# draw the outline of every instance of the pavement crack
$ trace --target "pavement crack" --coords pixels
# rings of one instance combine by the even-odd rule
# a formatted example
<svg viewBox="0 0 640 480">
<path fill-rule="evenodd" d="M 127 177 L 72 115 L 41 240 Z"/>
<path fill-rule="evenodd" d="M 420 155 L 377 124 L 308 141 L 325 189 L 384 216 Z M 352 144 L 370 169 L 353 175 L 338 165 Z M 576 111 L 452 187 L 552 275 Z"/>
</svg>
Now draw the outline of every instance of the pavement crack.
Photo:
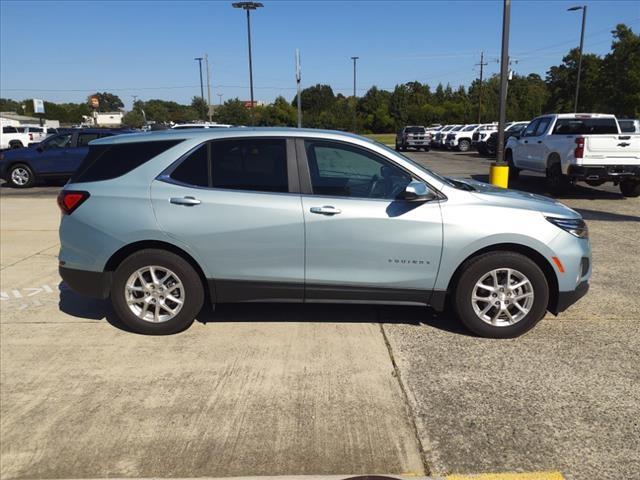
<svg viewBox="0 0 640 480">
<path fill-rule="evenodd" d="M 385 330 L 382 322 L 379 317 L 378 324 L 390 358 L 394 371 L 394 375 L 401 390 L 406 409 L 409 415 L 409 419 L 419 451 L 419 453 L 423 466 L 425 476 L 431 475 L 431 469 L 427 461 L 427 456 L 423 445 L 420 439 L 416 422 L 416 413 L 411 405 L 406 387 L 403 381 L 400 370 L 398 366 L 394 355 L 393 350 Z"/>
<path fill-rule="evenodd" d="M 13 263 L 7 265 L 1 266 L 0 271 L 5 270 L 5 269 L 16 265 L 24 261 L 34 257 L 46 251 L 59 245 L 60 244 L 55 244 L 47 247 L 41 250 L 21 259 Z"/>
</svg>

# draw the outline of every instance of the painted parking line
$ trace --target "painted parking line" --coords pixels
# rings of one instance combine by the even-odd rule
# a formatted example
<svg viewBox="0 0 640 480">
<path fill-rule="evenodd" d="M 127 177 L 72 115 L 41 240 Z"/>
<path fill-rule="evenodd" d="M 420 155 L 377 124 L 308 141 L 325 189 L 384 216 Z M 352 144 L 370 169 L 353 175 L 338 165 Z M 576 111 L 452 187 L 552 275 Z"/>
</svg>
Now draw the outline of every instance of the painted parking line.
<svg viewBox="0 0 640 480">
<path fill-rule="evenodd" d="M 446 480 L 564 480 L 563 475 L 559 472 L 530 472 L 526 473 L 493 473 L 479 474 L 457 475 L 450 475 L 445 477 Z"/>
</svg>

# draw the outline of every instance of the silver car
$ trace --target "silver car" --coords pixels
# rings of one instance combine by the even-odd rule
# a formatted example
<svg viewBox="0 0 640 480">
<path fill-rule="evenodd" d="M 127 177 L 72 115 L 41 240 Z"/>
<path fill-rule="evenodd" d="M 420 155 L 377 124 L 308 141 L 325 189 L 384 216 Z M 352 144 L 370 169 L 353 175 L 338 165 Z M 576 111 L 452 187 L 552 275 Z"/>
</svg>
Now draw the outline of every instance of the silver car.
<svg viewBox="0 0 640 480">
<path fill-rule="evenodd" d="M 591 256 L 587 227 L 579 214 L 552 199 L 475 182 L 442 177 L 389 148 L 362 137 L 331 131 L 288 129 L 233 128 L 167 131 L 116 136 L 91 142 L 88 156 L 57 199 L 63 213 L 60 228 L 60 273 L 67 285 L 78 293 L 110 299 L 117 314 L 131 330 L 149 334 L 171 334 L 189 327 L 206 302 L 349 302 L 428 305 L 439 312 L 450 302 L 461 321 L 477 335 L 500 338 L 518 336 L 535 325 L 548 311 L 558 314 L 586 293 L 591 272 Z"/>
</svg>

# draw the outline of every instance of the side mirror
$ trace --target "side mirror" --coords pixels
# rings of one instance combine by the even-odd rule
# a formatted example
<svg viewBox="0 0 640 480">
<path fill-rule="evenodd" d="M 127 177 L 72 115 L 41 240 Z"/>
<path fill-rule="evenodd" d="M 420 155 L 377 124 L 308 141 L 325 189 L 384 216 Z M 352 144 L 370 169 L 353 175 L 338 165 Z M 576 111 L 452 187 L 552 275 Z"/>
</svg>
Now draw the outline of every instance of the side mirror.
<svg viewBox="0 0 640 480">
<path fill-rule="evenodd" d="M 418 202 L 423 202 L 435 199 L 436 195 L 430 190 L 425 183 L 418 181 L 412 181 L 406 186 L 404 191 L 401 195 L 402 199 L 407 201 Z"/>
</svg>

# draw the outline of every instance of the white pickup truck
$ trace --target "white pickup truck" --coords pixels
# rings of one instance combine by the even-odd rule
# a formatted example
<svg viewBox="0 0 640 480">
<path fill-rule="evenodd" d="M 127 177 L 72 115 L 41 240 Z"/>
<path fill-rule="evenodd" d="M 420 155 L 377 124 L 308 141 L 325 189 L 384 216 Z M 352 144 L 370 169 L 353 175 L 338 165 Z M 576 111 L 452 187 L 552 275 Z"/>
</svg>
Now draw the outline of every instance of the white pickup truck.
<svg viewBox="0 0 640 480">
<path fill-rule="evenodd" d="M 38 143 L 44 139 L 47 135 L 42 127 L 21 126 L 3 126 L 0 135 L 0 150 L 21 148 Z"/>
<path fill-rule="evenodd" d="M 548 187 L 558 193 L 571 182 L 583 181 L 592 186 L 598 186 L 610 181 L 619 186 L 623 195 L 631 197 L 640 196 L 640 136 L 621 132 L 615 116 L 603 114 L 550 114 L 535 118 L 530 122 L 521 135 L 509 138 L 505 150 L 505 160 L 509 163 L 511 179 L 516 178 L 521 170 L 527 170 L 546 173 Z"/>
</svg>

